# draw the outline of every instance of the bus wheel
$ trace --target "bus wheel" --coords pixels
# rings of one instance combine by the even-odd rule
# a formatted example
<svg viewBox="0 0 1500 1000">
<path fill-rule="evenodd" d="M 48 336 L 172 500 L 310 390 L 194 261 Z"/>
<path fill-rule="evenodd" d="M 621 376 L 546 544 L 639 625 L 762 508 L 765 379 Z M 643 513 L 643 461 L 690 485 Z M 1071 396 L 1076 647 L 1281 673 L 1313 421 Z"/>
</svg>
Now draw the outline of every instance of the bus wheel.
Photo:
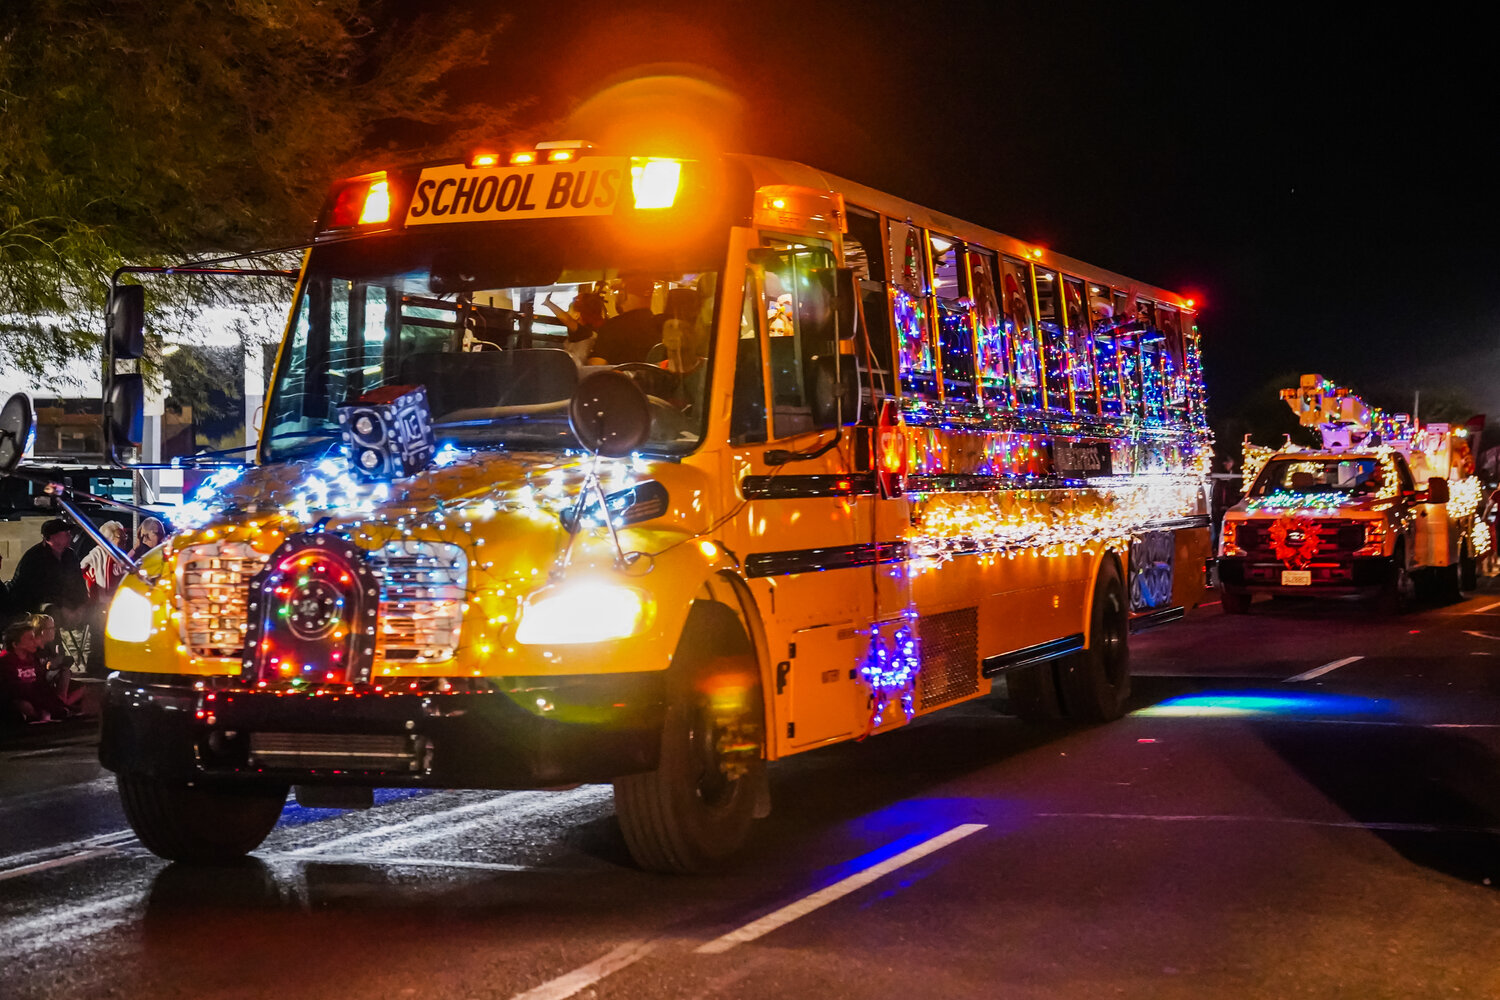
<svg viewBox="0 0 1500 1000">
<path fill-rule="evenodd" d="M 674 672 L 675 693 L 668 704 L 657 769 L 651 772 L 624 776 L 613 782 L 616 814 L 630 854 L 644 870 L 671 873 L 695 873 L 714 869 L 738 851 L 748 839 L 765 784 L 761 692 L 755 658 L 751 652 L 705 657 L 699 650 L 715 648 L 706 643 L 691 641 L 692 631 L 685 632 L 676 665 L 689 668 Z M 699 659 L 697 664 L 679 661 Z"/>
<path fill-rule="evenodd" d="M 282 811 L 289 790 L 284 786 L 268 789 L 217 789 L 191 786 L 138 775 L 119 774 L 117 782 L 126 818 L 142 844 L 159 857 L 172 861 L 207 864 L 228 862 L 243 856 L 258 847 L 274 827 Z"/>
<path fill-rule="evenodd" d="M 1086 649 L 1058 662 L 1059 686 L 1068 716 L 1076 722 L 1109 722 L 1122 715 L 1130 689 L 1128 634 L 1128 608 L 1122 583 L 1113 561 L 1107 559 L 1102 566 L 1095 586 L 1090 619 L 1090 643 Z"/>
<path fill-rule="evenodd" d="M 1221 608 L 1225 614 L 1234 615 L 1241 615 L 1249 613 L 1253 595 L 1249 593 L 1224 589 L 1221 593 Z"/>
</svg>

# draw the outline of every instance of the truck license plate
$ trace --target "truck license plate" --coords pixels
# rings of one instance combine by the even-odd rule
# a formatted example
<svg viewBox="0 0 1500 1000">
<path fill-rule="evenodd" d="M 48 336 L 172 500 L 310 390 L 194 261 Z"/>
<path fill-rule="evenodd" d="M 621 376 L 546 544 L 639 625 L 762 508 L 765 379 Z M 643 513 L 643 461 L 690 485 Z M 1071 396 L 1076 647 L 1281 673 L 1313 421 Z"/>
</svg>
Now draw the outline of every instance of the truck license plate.
<svg viewBox="0 0 1500 1000">
<path fill-rule="evenodd" d="M 1308 586 L 1312 583 L 1310 570 L 1283 570 L 1281 573 L 1281 585 L 1286 586 Z"/>
</svg>

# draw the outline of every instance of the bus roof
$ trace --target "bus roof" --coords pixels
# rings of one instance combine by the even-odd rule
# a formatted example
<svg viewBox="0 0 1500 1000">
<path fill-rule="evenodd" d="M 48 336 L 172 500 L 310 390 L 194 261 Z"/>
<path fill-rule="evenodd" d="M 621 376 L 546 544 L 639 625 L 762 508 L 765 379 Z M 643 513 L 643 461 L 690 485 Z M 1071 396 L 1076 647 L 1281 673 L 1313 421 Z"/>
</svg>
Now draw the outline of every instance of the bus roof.
<svg viewBox="0 0 1500 1000">
<path fill-rule="evenodd" d="M 773 184 L 787 184 L 835 191 L 843 195 L 847 203 L 931 230 L 1052 269 L 1135 292 L 1193 313 L 1197 311 L 1186 296 L 1126 276 L 974 224 L 798 162 L 754 155 L 734 154 L 728 158 L 744 163 L 757 187 Z"/>
</svg>

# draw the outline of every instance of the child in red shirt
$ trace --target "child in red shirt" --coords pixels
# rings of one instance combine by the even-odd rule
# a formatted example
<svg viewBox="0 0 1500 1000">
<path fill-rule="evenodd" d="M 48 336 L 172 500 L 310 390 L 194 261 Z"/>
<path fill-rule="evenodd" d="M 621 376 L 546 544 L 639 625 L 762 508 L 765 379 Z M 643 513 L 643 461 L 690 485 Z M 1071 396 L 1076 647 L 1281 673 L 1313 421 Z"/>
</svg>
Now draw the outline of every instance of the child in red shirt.
<svg viewBox="0 0 1500 1000">
<path fill-rule="evenodd" d="M 27 723 L 43 722 L 61 719 L 73 713 L 82 693 L 75 690 L 71 699 L 65 700 L 48 682 L 39 653 L 40 645 L 33 621 L 24 619 L 8 627 L 4 636 L 4 651 L 0 653 L 0 695 L 6 703 L 6 715 L 17 716 Z"/>
</svg>

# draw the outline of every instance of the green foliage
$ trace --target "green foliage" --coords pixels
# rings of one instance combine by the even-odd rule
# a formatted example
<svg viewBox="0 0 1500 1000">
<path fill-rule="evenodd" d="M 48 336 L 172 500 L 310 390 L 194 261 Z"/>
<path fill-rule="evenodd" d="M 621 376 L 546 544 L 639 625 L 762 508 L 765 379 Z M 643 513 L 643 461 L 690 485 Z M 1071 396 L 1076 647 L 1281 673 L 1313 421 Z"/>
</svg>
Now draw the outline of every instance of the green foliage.
<svg viewBox="0 0 1500 1000">
<path fill-rule="evenodd" d="M 457 104 L 443 85 L 449 71 L 481 60 L 497 26 L 488 21 L 482 34 L 454 18 L 397 21 L 383 4 L 357 0 L 111 0 L 5 0 L 0 5 L 0 363 L 43 377 L 68 358 L 97 357 L 104 293 L 110 273 L 122 263 L 154 263 L 303 242 L 330 180 L 392 159 L 458 153 L 479 138 L 504 137 L 511 109 Z M 417 147 L 399 153 L 378 144 L 379 135 L 418 136 Z M 191 313 L 227 290 L 217 285 L 197 298 L 190 293 L 180 303 Z"/>
</svg>

